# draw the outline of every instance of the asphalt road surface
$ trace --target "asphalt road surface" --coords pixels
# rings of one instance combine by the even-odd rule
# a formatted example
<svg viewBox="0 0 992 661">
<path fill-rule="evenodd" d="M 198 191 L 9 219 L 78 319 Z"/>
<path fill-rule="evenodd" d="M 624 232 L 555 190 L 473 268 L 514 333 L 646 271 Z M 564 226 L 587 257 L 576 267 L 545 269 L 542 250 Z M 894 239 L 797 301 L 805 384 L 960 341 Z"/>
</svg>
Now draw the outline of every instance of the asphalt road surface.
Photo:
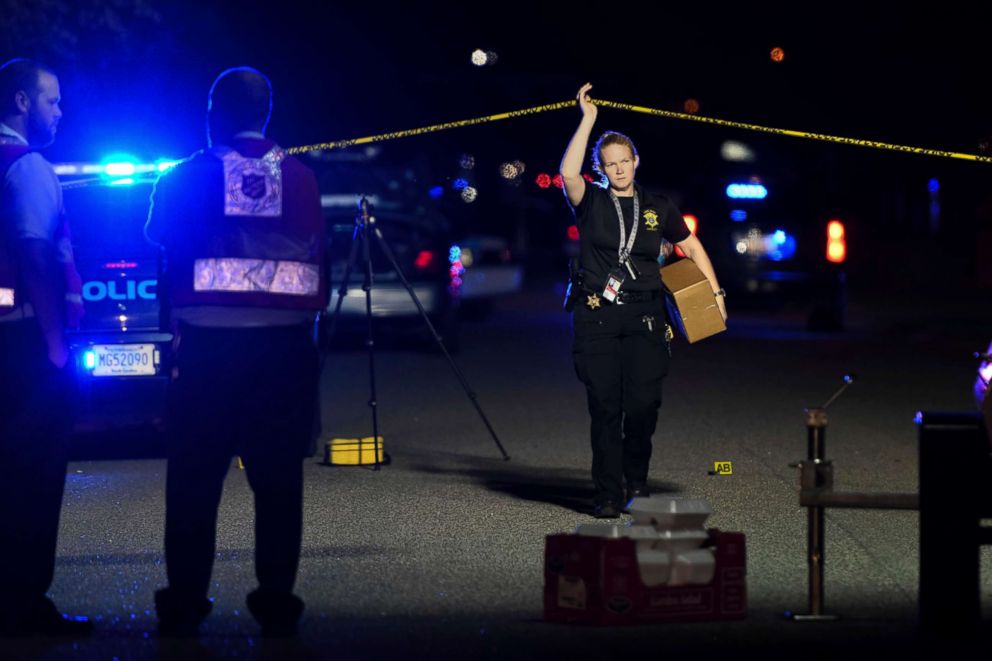
<svg viewBox="0 0 992 661">
<path fill-rule="evenodd" d="M 163 531 L 165 463 L 162 459 L 77 461 L 69 469 L 53 598 L 64 611 L 93 617 L 98 632 L 88 641 L 7 641 L 0 644 L 0 657 L 53 659 L 202 658 L 386 658 L 503 659 L 770 658 L 781 653 L 798 659 L 908 652 L 924 642 L 917 627 L 918 513 L 829 509 L 826 528 L 826 606 L 843 618 L 832 623 L 796 623 L 781 614 L 806 610 L 806 514 L 798 505 L 798 473 L 788 465 L 806 456 L 803 407 L 822 404 L 852 371 L 859 380 L 829 408 L 826 456 L 834 461 L 837 490 L 915 492 L 917 485 L 916 410 L 969 410 L 976 364 L 970 353 L 984 348 L 992 336 L 988 315 L 961 301 L 923 319 L 913 301 L 853 301 L 849 331 L 836 334 L 807 334 L 798 315 L 732 317 L 730 331 L 692 346 L 679 340 L 666 388 L 649 483 L 655 492 L 706 499 L 715 511 L 706 525 L 747 534 L 748 617 L 736 622 L 671 623 L 607 628 L 544 623 L 542 616 L 544 537 L 591 521 L 588 434 L 583 390 L 572 371 L 568 321 L 550 284 L 537 284 L 526 294 L 503 302 L 488 321 L 465 325 L 458 362 L 512 460 L 505 461 L 442 355 L 383 347 L 376 355 L 380 428 L 392 463 L 380 469 L 322 466 L 320 454 L 306 464 L 305 534 L 297 591 L 307 604 L 298 640 L 265 642 L 244 605 L 244 594 L 254 586 L 252 498 L 243 473 L 233 464 L 221 507 L 213 588 L 214 610 L 197 642 L 160 641 L 155 634 L 153 591 L 164 584 Z M 367 355 L 358 349 L 332 352 L 322 381 L 325 437 L 371 436 Z M 985 547 L 982 593 L 987 615 L 992 596 L 992 552 Z M 715 461 L 732 461 L 733 475 L 710 475 Z"/>
</svg>

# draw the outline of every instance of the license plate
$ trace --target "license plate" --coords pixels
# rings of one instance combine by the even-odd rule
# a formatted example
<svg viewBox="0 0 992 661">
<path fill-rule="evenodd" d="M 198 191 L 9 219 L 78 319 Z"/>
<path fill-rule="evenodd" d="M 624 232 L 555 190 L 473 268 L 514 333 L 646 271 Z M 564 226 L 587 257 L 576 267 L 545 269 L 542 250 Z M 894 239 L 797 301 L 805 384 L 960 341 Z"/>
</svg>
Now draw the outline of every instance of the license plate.
<svg viewBox="0 0 992 661">
<path fill-rule="evenodd" d="M 112 344 L 110 345 L 94 345 L 90 348 L 94 352 L 95 363 L 92 372 L 92 376 L 127 376 L 152 375 L 156 374 L 157 353 L 156 344 Z"/>
</svg>

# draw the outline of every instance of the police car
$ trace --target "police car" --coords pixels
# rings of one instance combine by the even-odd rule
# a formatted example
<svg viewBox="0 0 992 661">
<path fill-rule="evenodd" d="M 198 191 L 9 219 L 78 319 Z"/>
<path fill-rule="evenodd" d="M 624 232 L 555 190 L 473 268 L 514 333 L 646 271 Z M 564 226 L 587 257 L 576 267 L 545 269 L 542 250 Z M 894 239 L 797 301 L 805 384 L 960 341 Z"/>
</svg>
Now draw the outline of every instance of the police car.
<svg viewBox="0 0 992 661">
<path fill-rule="evenodd" d="M 724 179 L 723 207 L 716 209 L 708 228 L 721 249 L 713 258 L 723 285 L 741 305 L 786 307 L 803 313 L 807 329 L 817 331 L 836 331 L 844 329 L 847 298 L 847 223 L 842 215 L 815 209 L 774 187 L 775 178 Z"/>
<path fill-rule="evenodd" d="M 733 309 L 739 311 L 751 309 L 798 315 L 810 331 L 836 331 L 844 329 L 846 317 L 849 228 L 852 221 L 839 202 L 832 200 L 813 168 L 794 155 L 773 152 L 771 143 L 764 146 L 766 158 L 759 160 L 750 145 L 735 141 L 724 141 L 720 146 L 720 159 L 697 185 L 688 187 L 683 210 L 697 217 L 690 220 L 690 225 L 705 244 Z"/>
<path fill-rule="evenodd" d="M 134 164 L 112 163 L 101 165 L 57 164 L 56 171 L 64 181 L 64 202 L 72 233 L 76 264 L 82 279 L 82 292 L 85 314 L 79 326 L 68 333 L 78 386 L 76 432 L 100 431 L 148 425 L 160 430 L 164 426 L 166 393 L 172 335 L 162 330 L 157 294 L 158 249 L 146 241 L 143 234 L 154 171 L 144 172 L 142 180 L 120 176 L 121 172 L 133 172 Z M 95 172 L 98 176 L 80 181 L 79 175 Z M 155 170 L 158 166 L 146 166 L 146 170 Z"/>
</svg>

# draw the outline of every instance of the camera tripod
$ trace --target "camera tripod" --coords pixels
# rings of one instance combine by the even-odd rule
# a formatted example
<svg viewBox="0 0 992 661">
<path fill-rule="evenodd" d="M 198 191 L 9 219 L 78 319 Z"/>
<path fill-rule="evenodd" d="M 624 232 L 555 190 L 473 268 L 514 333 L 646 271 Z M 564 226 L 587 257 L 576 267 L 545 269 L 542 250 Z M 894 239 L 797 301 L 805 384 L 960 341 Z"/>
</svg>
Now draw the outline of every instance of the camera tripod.
<svg viewBox="0 0 992 661">
<path fill-rule="evenodd" d="M 371 256 L 371 244 L 373 237 L 409 295 L 423 321 L 451 368 L 505 460 L 510 459 L 479 403 L 477 395 L 471 388 L 465 376 L 453 359 L 415 292 L 399 265 L 392 250 L 384 238 L 376 222 L 373 207 L 364 195 L 359 200 L 348 260 L 326 337 L 328 345 L 333 338 L 344 298 L 347 294 L 349 281 L 360 251 L 364 273 L 362 288 L 365 295 L 366 331 L 366 345 L 368 350 L 369 366 L 370 399 L 368 403 L 371 410 L 373 432 L 372 439 L 375 459 L 373 471 L 380 468 L 378 411 L 375 371 L 375 345 L 373 333 L 372 297 L 374 279 Z M 358 451 L 360 459 L 364 448 L 360 439 Z"/>
</svg>

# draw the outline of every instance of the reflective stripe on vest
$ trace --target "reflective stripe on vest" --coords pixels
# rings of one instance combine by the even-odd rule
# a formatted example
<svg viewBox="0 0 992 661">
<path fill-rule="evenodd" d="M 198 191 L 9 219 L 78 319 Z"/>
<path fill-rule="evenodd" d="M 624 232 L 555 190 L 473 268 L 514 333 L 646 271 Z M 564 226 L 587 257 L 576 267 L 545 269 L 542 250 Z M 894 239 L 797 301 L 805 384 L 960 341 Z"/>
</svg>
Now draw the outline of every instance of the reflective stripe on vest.
<svg viewBox="0 0 992 661">
<path fill-rule="evenodd" d="M 261 158 L 248 158 L 233 150 L 225 149 L 218 149 L 214 152 L 221 158 L 224 168 L 224 191 L 225 203 L 224 212 L 226 216 L 243 216 L 278 217 L 282 215 L 282 204 L 283 192 L 281 162 L 285 157 L 285 152 L 278 147 L 274 147 Z"/>
<path fill-rule="evenodd" d="M 318 294 L 320 287 L 320 273 L 318 265 L 304 262 L 242 258 L 207 258 L 194 260 L 193 291 L 202 292 L 263 292 L 273 294 L 300 296 L 312 296 Z"/>
<path fill-rule="evenodd" d="M 15 304 L 15 290 L 11 288 L 4 288 L 0 287 L 0 308 L 7 307 L 13 307 Z"/>
</svg>

